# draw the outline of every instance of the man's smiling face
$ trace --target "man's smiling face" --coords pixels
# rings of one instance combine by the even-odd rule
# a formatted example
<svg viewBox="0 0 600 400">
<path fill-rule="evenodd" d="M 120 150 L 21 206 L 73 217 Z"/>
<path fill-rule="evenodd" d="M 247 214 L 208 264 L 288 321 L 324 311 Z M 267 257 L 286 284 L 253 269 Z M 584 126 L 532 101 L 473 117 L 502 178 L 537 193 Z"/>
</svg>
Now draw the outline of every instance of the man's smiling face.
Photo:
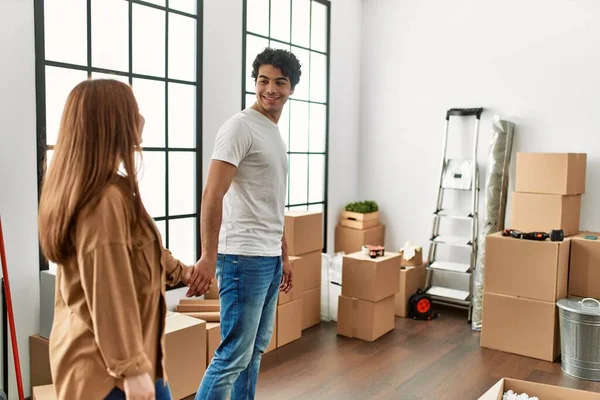
<svg viewBox="0 0 600 400">
<path fill-rule="evenodd" d="M 289 78 L 283 75 L 282 71 L 278 68 L 271 65 L 260 65 L 258 72 L 258 76 L 256 80 L 256 91 L 257 103 L 260 108 L 269 114 L 276 116 L 282 113 L 283 108 L 289 97 L 294 91 L 291 86 Z"/>
</svg>

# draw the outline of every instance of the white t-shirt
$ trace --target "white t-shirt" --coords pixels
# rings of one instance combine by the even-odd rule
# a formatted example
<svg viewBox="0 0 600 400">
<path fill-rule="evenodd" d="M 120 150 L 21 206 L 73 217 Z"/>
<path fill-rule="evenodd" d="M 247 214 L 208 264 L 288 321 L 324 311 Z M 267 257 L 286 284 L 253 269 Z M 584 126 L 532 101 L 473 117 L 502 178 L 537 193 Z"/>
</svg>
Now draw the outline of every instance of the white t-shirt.
<svg viewBox="0 0 600 400">
<path fill-rule="evenodd" d="M 237 170 L 230 187 L 223 200 L 223 215 L 218 248 L 219 253 L 254 256 L 281 256 L 281 243 L 283 232 L 288 165 L 286 148 L 277 125 L 261 113 L 250 107 L 238 113 L 223 124 L 217 134 L 212 159 L 225 161 L 236 166 Z"/>
</svg>

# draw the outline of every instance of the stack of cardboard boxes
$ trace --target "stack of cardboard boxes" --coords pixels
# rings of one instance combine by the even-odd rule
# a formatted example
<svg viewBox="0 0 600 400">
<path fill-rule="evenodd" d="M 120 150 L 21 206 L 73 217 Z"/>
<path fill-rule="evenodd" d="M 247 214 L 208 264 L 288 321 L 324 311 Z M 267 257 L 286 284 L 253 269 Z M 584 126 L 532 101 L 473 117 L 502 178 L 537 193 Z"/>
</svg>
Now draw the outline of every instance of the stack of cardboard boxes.
<svg viewBox="0 0 600 400">
<path fill-rule="evenodd" d="M 342 293 L 339 297 L 337 324 L 337 333 L 340 335 L 372 342 L 395 328 L 395 296 L 400 290 L 400 278 L 401 258 L 399 253 L 385 252 L 384 256 L 373 258 L 360 252 L 356 252 L 343 257 Z"/>
<path fill-rule="evenodd" d="M 582 252 L 572 250 L 576 247 L 589 247 L 588 242 L 573 246 L 573 235 L 578 234 L 579 228 L 581 197 L 585 191 L 586 155 L 570 153 L 517 153 L 515 191 L 512 196 L 511 220 L 508 228 L 528 232 L 537 231 L 548 232 L 562 228 L 566 237 L 564 241 L 545 241 L 523 240 L 504 236 L 499 232 L 489 235 L 486 240 L 481 346 L 553 362 L 560 354 L 560 338 L 556 300 L 567 297 L 570 278 L 572 282 L 581 281 L 583 274 L 573 273 L 575 264 L 581 269 L 586 269 L 586 262 L 576 260 Z"/>
<path fill-rule="evenodd" d="M 426 282 L 426 262 L 423 261 L 422 251 L 422 247 L 418 247 L 414 255 L 410 258 L 403 256 L 403 248 L 399 250 L 401 270 L 400 271 L 400 286 L 399 291 L 395 296 L 395 315 L 401 317 L 407 317 L 409 313 L 409 303 L 410 297 L 416 293 L 419 288 L 424 290 Z"/>
<path fill-rule="evenodd" d="M 347 211 L 343 211 L 340 216 L 340 220 L 335 231 L 335 252 L 342 252 L 349 254 L 356 252 L 361 251 L 363 245 L 384 245 L 385 233 L 385 225 L 381 224 L 379 220 L 379 212 L 377 211 L 365 214 Z"/>
</svg>

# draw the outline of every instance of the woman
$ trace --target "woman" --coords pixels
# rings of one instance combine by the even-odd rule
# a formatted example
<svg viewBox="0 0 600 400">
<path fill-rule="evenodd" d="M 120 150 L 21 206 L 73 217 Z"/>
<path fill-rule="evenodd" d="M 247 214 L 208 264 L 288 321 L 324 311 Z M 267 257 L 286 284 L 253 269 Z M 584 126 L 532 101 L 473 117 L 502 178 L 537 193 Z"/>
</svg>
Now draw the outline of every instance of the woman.
<svg viewBox="0 0 600 400">
<path fill-rule="evenodd" d="M 94 399 L 171 399 L 164 367 L 165 284 L 187 283 L 192 270 L 172 257 L 169 251 L 163 248 L 159 233 L 141 201 L 135 170 L 135 151 L 139 150 L 144 122 L 130 86 L 115 80 L 88 80 L 77 85 L 69 95 L 64 110 L 53 160 L 44 180 L 39 210 L 40 247 L 47 258 L 58 265 L 54 321 L 50 341 L 50 357 L 53 380 L 59 400 Z"/>
</svg>

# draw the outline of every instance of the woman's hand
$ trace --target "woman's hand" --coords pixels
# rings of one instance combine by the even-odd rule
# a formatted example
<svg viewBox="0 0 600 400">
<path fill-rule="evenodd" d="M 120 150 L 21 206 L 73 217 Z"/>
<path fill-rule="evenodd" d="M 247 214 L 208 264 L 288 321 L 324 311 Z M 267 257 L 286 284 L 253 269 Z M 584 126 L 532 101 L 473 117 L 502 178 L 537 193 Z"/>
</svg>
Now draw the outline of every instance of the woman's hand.
<svg viewBox="0 0 600 400">
<path fill-rule="evenodd" d="M 155 384 L 150 377 L 149 373 L 144 373 L 144 374 L 128 377 L 124 379 L 124 389 L 126 396 L 126 400 L 155 400 Z"/>
</svg>

